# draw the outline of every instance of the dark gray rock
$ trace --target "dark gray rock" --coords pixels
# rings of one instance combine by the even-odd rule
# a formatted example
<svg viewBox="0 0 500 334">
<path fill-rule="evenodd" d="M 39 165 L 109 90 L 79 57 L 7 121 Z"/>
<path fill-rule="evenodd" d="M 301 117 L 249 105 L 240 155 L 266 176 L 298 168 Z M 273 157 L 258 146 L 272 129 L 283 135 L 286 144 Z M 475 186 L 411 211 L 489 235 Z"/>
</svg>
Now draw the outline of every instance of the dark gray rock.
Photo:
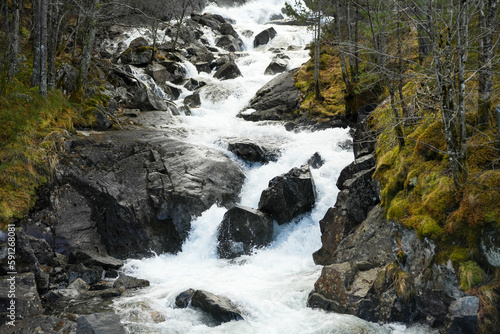
<svg viewBox="0 0 500 334">
<path fill-rule="evenodd" d="M 162 61 L 158 63 L 166 69 L 168 75 L 166 80 L 175 84 L 182 84 L 185 78 L 187 73 L 183 66 L 178 63 L 179 62 L 171 61 Z"/>
<path fill-rule="evenodd" d="M 227 23 L 223 23 L 219 28 L 220 31 L 222 35 L 230 35 L 235 38 L 239 38 L 239 36 L 237 32 L 234 29 L 232 25 L 226 22 Z"/>
<path fill-rule="evenodd" d="M 300 107 L 302 96 L 301 92 L 295 87 L 294 75 L 296 70 L 288 72 L 282 73 L 267 83 L 257 92 L 255 97 L 250 102 L 248 108 L 256 110 L 250 113 L 244 111 L 240 113 L 240 116 L 249 121 L 278 120 L 289 120 L 293 119 L 292 112 Z"/>
<path fill-rule="evenodd" d="M 214 78 L 221 80 L 235 79 L 236 78 L 242 76 L 242 75 L 238 67 L 234 61 L 231 61 L 221 66 L 214 74 Z"/>
<path fill-rule="evenodd" d="M 267 44 L 272 39 L 277 35 L 277 33 L 275 29 L 271 27 L 263 31 L 256 35 L 253 43 L 254 47 L 258 47 L 258 46 Z"/>
<path fill-rule="evenodd" d="M 4 325 L 0 327 L 0 332 L 4 334 L 35 334 L 33 333 L 61 334 L 76 333 L 76 323 L 73 321 L 66 318 L 59 318 L 54 316 L 44 315 L 38 315 L 16 320 L 15 326 Z"/>
<path fill-rule="evenodd" d="M 375 167 L 376 160 L 374 152 L 359 158 L 354 161 L 349 165 L 342 170 L 337 180 L 337 187 L 341 190 L 345 189 L 344 182 L 354 177 L 354 174 Z"/>
<path fill-rule="evenodd" d="M 122 131 L 93 136 L 68 144 L 67 154 L 57 173 L 59 185 L 52 192 L 49 208 L 54 218 L 49 221 L 35 221 L 54 232 L 56 251 L 69 253 L 70 249 L 79 249 L 123 258 L 146 255 L 149 249 L 159 252 L 175 252 L 179 250 L 189 231 L 192 217 L 199 215 L 214 204 L 232 206 L 236 202 L 244 177 L 240 169 L 220 152 L 167 138 L 164 131 Z"/>
<path fill-rule="evenodd" d="M 322 167 L 325 161 L 323 159 L 318 152 L 315 152 L 311 158 L 309 159 L 307 163 L 310 167 L 314 169 L 318 169 Z"/>
<path fill-rule="evenodd" d="M 251 254 L 254 249 L 267 246 L 272 241 L 273 229 L 273 222 L 267 215 L 260 211 L 251 208 L 240 206 L 235 206 L 226 212 L 221 223 L 218 228 L 218 242 L 217 249 L 221 258 L 231 259 L 246 254 Z"/>
<path fill-rule="evenodd" d="M 49 284 L 49 274 L 43 270 L 35 254 L 30 241 L 31 237 L 27 236 L 22 229 L 16 229 L 15 233 L 16 237 L 16 259 L 16 266 L 15 270 L 19 273 L 33 273 L 35 278 L 36 286 L 40 293 L 47 291 Z M 6 244 L 1 247 L 7 251 Z M 30 281 L 27 277 L 26 283 Z M 6 271 L 13 271 L 10 269 Z"/>
<path fill-rule="evenodd" d="M 225 35 L 218 37 L 216 40 L 216 46 L 230 52 L 238 52 L 242 51 L 242 47 L 243 45 L 241 41 L 241 40 L 230 35 Z"/>
<path fill-rule="evenodd" d="M 254 143 L 249 141 L 241 140 L 237 140 L 228 142 L 228 150 L 232 152 L 242 159 L 247 162 L 256 162 L 267 163 L 271 161 L 277 161 L 278 157 L 277 152 L 260 145 Z"/>
<path fill-rule="evenodd" d="M 197 108 L 201 106 L 201 101 L 199 92 L 195 92 L 195 93 L 186 97 L 183 102 L 185 103 L 183 104 L 187 106 L 190 108 Z"/>
<path fill-rule="evenodd" d="M 205 82 L 196 80 L 197 79 L 190 78 L 184 83 L 183 87 L 190 91 L 194 91 L 206 85 L 206 83 Z"/>
<path fill-rule="evenodd" d="M 10 275 L 0 277 L 0 326 L 6 323 L 10 323 L 16 325 L 20 319 L 26 318 L 42 314 L 43 311 L 41 303 L 37 290 L 37 285 L 34 273 L 22 273 L 24 274 Z M 15 294 L 15 298 L 10 297 Z M 16 304 L 11 304 L 13 300 Z"/>
<path fill-rule="evenodd" d="M 199 73 L 203 72 L 207 73 L 211 73 L 211 69 L 210 64 L 209 62 L 197 62 L 194 64 L 198 72 Z"/>
<path fill-rule="evenodd" d="M 77 325 L 76 334 L 126 334 L 126 331 L 123 325 L 121 324 L 119 316 L 113 313 L 98 313 L 94 314 L 79 316 L 77 320 Z"/>
<path fill-rule="evenodd" d="M 479 299 L 475 296 L 469 296 L 461 298 L 455 301 L 450 305 L 450 309 L 452 317 L 451 324 L 448 331 L 448 334 L 472 334 L 477 333 L 478 327 L 478 321 Z"/>
<path fill-rule="evenodd" d="M 81 279 L 89 285 L 94 284 L 100 281 L 103 275 L 104 271 L 102 267 L 97 266 L 87 267 L 83 264 L 79 263 L 72 268 L 69 273 L 69 278 L 68 283 L 72 283 L 74 281 L 79 278 Z"/>
<path fill-rule="evenodd" d="M 142 47 L 147 47 L 149 44 L 147 40 L 145 38 L 141 37 L 137 37 L 137 38 L 131 41 L 128 48 L 135 49 Z"/>
<path fill-rule="evenodd" d="M 166 68 L 164 66 L 157 63 L 153 63 L 149 65 L 148 65 L 145 70 L 148 75 L 152 77 L 155 81 L 156 83 L 161 84 L 165 83 L 169 78 L 169 75 Z"/>
<path fill-rule="evenodd" d="M 99 266 L 105 269 L 118 269 L 123 266 L 123 261 L 120 260 L 105 254 L 100 254 L 88 250 L 74 249 L 70 251 L 69 263 L 81 263 L 88 266 Z"/>
<path fill-rule="evenodd" d="M 118 279 L 114 282 L 113 287 L 116 288 L 132 289 L 139 288 L 148 287 L 150 284 L 150 282 L 146 280 L 133 277 L 121 274 Z"/>
<path fill-rule="evenodd" d="M 193 289 L 189 289 L 187 290 L 182 292 L 177 296 L 176 297 L 175 301 L 175 305 L 180 308 L 184 308 L 188 307 L 189 303 L 191 302 L 192 298 L 195 293 L 195 290 Z"/>
<path fill-rule="evenodd" d="M 265 70 L 264 74 L 268 75 L 272 75 L 284 72 L 287 70 L 288 65 L 288 61 L 284 60 L 286 59 L 274 58 Z"/>
<path fill-rule="evenodd" d="M 263 191 L 259 203 L 259 210 L 267 213 L 280 224 L 288 222 L 299 215 L 308 212 L 314 206 L 316 198 L 316 192 L 314 182 L 308 166 L 307 165 L 300 168 L 294 168 L 287 173 L 273 178 L 269 183 L 268 188 Z"/>
<path fill-rule="evenodd" d="M 151 63 L 153 56 L 153 49 L 149 47 L 143 47 L 135 49 L 130 48 L 124 51 L 120 56 L 121 62 L 124 64 L 128 64 L 138 66 L 146 66 Z"/>
<path fill-rule="evenodd" d="M 222 296 L 218 296 L 206 291 L 201 290 L 197 290 L 194 294 L 192 298 L 192 306 L 199 308 L 206 312 L 210 314 L 218 324 L 235 320 L 243 320 L 240 310 L 234 306 L 230 300 Z"/>
</svg>

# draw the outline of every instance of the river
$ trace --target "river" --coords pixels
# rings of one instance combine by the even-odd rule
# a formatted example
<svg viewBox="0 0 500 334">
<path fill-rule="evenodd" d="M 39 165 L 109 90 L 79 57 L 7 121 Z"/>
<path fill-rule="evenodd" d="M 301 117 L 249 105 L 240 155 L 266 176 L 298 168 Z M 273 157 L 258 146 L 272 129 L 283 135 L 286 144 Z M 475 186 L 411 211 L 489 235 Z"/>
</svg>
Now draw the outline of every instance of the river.
<svg viewBox="0 0 500 334">
<path fill-rule="evenodd" d="M 262 191 L 272 178 L 304 164 L 317 151 L 325 162 L 321 168 L 312 170 L 317 192 L 317 201 L 312 211 L 288 225 L 276 226 L 272 244 L 250 255 L 231 260 L 219 259 L 216 250 L 218 225 L 227 209 L 214 206 L 192 221 L 191 231 L 179 254 L 163 254 L 139 260 L 128 260 L 122 269 L 126 274 L 149 280 L 152 286 L 119 298 L 114 304 L 114 309 L 124 320 L 129 333 L 288 333 L 421 333 L 425 330 L 418 326 L 410 328 L 400 324 L 380 325 L 367 322 L 353 316 L 330 313 L 305 307 L 307 298 L 321 272 L 321 267 L 314 264 L 311 254 L 321 247 L 319 221 L 335 202 L 338 191 L 335 184 L 340 171 L 353 160 L 353 152 L 343 149 L 338 144 L 350 139 L 347 129 L 330 129 L 313 132 L 304 131 L 296 133 L 286 131 L 283 124 L 275 122 L 247 122 L 237 116 L 259 89 L 273 77 L 263 73 L 274 55 L 273 50 L 277 48 L 296 50 L 285 52 L 290 58 L 289 69 L 300 66 L 309 59 L 309 52 L 303 48 L 312 39 L 312 33 L 305 27 L 266 24 L 273 14 L 279 14 L 284 6 L 284 0 L 255 0 L 236 8 L 220 8 L 211 4 L 204 11 L 235 20 L 234 28 L 242 37 L 245 30 L 253 30 L 253 36 L 272 25 L 278 34 L 269 44 L 253 48 L 253 37 L 242 38 L 246 49 L 236 63 L 244 76 L 235 79 L 220 81 L 205 73 L 198 74 L 193 65 L 184 64 L 190 76 L 208 83 L 200 91 L 202 106 L 192 110 L 192 116 L 177 116 L 178 122 L 168 125 L 185 129 L 188 134 L 186 140 L 223 151 L 240 165 L 247 178 L 242 190 L 240 204 L 256 208 Z M 190 288 L 206 290 L 227 297 L 242 310 L 245 321 L 234 321 L 217 326 L 200 310 L 193 308 L 180 309 L 175 307 L 175 297 L 181 292 Z M 280 152 L 279 160 L 266 164 L 246 164 L 227 150 L 227 139 L 246 139 L 275 148 Z M 214 36 L 207 31 L 205 35 L 215 46 Z M 191 92 L 183 91 L 180 101 Z"/>
</svg>

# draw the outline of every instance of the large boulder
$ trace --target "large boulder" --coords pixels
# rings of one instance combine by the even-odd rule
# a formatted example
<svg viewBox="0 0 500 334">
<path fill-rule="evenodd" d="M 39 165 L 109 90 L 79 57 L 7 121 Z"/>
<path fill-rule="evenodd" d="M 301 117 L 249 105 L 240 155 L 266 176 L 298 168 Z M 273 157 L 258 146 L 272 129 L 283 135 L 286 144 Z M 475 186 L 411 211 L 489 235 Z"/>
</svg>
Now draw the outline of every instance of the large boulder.
<svg viewBox="0 0 500 334">
<path fill-rule="evenodd" d="M 186 70 L 185 69 L 182 65 L 177 62 L 173 61 L 162 61 L 158 64 L 166 68 L 167 74 L 167 78 L 166 80 L 175 84 L 182 84 L 187 74 Z"/>
<path fill-rule="evenodd" d="M 66 143 L 66 154 L 56 173 L 57 181 L 40 216 L 34 214 L 26 224 L 40 226 L 40 230 L 53 232 L 47 237 L 53 240 L 56 251 L 68 254 L 75 249 L 109 255 L 120 259 L 147 255 L 151 250 L 157 252 L 175 252 L 179 250 L 190 229 L 192 217 L 199 215 L 214 204 L 232 207 L 237 201 L 244 178 L 241 169 L 227 157 L 218 151 L 168 138 L 165 131 L 125 130 L 119 132 L 98 134 L 81 139 L 75 139 Z"/>
<path fill-rule="evenodd" d="M 250 254 L 256 248 L 266 247 L 271 242 L 273 233 L 273 222 L 267 215 L 262 212 L 247 207 L 239 206 L 235 206 L 226 212 L 221 223 L 218 228 L 218 243 L 217 247 L 220 257 L 230 259 L 246 254 Z"/>
<path fill-rule="evenodd" d="M 270 40 L 274 38 L 277 34 L 276 30 L 272 27 L 269 28 L 261 32 L 255 36 L 254 41 L 253 43 L 254 47 L 258 47 L 258 46 L 267 44 Z"/>
<path fill-rule="evenodd" d="M 289 120 L 293 119 L 292 113 L 299 108 L 302 98 L 302 93 L 296 87 L 294 77 L 296 70 L 283 73 L 274 78 L 263 86 L 256 94 L 254 98 L 250 102 L 248 108 L 239 114 L 246 120 L 252 121 L 275 120 Z"/>
<path fill-rule="evenodd" d="M 298 168 L 294 168 L 287 173 L 273 178 L 269 183 L 268 188 L 262 192 L 259 203 L 259 210 L 267 213 L 280 224 L 283 224 L 290 221 L 301 214 L 308 212 L 314 206 L 316 198 L 316 192 L 314 182 L 308 165 Z"/>
<path fill-rule="evenodd" d="M 242 75 L 238 67 L 234 61 L 231 61 L 221 66 L 214 74 L 214 78 L 221 80 L 235 79 L 236 78 Z"/>
<path fill-rule="evenodd" d="M 133 277 L 126 275 L 120 275 L 118 279 L 113 283 L 113 287 L 115 288 L 134 289 L 138 288 L 147 287 L 150 285 L 150 282 L 146 280 Z"/>
<path fill-rule="evenodd" d="M 222 296 L 218 296 L 206 291 L 201 290 L 197 290 L 193 295 L 191 303 L 193 307 L 197 307 L 210 314 L 216 322 L 219 324 L 235 320 L 243 320 L 240 309 L 236 308 L 230 300 Z"/>
</svg>

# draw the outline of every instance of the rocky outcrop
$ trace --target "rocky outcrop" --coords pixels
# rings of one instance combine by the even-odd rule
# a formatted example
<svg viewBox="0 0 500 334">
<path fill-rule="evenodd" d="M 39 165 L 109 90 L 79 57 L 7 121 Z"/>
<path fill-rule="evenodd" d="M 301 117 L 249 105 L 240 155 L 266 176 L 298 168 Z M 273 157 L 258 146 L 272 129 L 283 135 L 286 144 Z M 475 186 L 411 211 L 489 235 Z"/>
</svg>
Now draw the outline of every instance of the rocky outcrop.
<svg viewBox="0 0 500 334">
<path fill-rule="evenodd" d="M 288 62 L 286 59 L 278 58 L 274 58 L 265 70 L 264 74 L 268 75 L 272 75 L 284 72 L 286 71 L 288 66 Z"/>
<path fill-rule="evenodd" d="M 287 173 L 273 178 L 269 183 L 268 188 L 263 191 L 261 195 L 258 208 L 262 211 L 270 215 L 279 224 L 283 224 L 290 221 L 296 217 L 311 210 L 315 203 L 316 197 L 316 192 L 314 182 L 308 166 L 307 165 L 300 168 L 294 168 Z"/>
<path fill-rule="evenodd" d="M 373 151 L 373 145 L 359 142 L 360 138 L 369 138 L 373 136 L 362 118 L 354 136 L 354 145 L 355 161 L 345 168 L 338 179 L 337 186 L 341 189 L 334 207 L 330 208 L 320 223 L 322 235 L 322 248 L 313 254 L 315 263 L 325 266 L 308 299 L 308 306 L 336 312 L 352 314 L 372 322 L 402 322 L 407 323 L 422 322 L 443 332 L 454 333 L 475 333 L 477 329 L 479 299 L 460 291 L 455 270 L 450 261 L 443 263 L 437 260 L 436 246 L 427 240 L 421 240 L 415 231 L 410 230 L 396 222 L 388 221 L 382 207 L 378 204 L 379 191 L 377 183 L 371 178 L 376 160 Z"/>
<path fill-rule="evenodd" d="M 74 249 L 97 252 L 120 258 L 136 257 L 147 254 L 148 250 L 177 252 L 188 233 L 192 217 L 200 214 L 214 204 L 232 206 L 236 202 L 244 177 L 240 169 L 221 153 L 205 148 L 198 147 L 166 137 L 165 132 L 143 131 L 120 131 L 120 132 L 74 140 L 67 143 L 67 154 L 58 172 L 58 184 L 50 195 L 48 207 L 33 215 L 25 225 L 30 226 L 39 226 L 38 230 L 42 231 L 46 229 L 54 232 L 48 237 L 57 253 L 67 254 Z"/>
<path fill-rule="evenodd" d="M 293 111 L 299 108 L 302 96 L 300 90 L 295 87 L 294 75 L 296 70 L 282 73 L 270 81 L 259 90 L 251 101 L 247 109 L 241 112 L 240 116 L 247 120 L 252 121 L 275 120 L 291 120 Z"/>
<path fill-rule="evenodd" d="M 267 246 L 272 241 L 273 231 L 273 222 L 267 215 L 260 211 L 251 208 L 240 206 L 235 206 L 226 212 L 221 223 L 218 228 L 218 242 L 217 249 L 221 258 L 231 259 L 246 254 L 251 254 L 254 249 Z"/>
<path fill-rule="evenodd" d="M 0 277 L 0 304 L 2 307 L 0 310 L 0 327 L 5 324 L 12 324 L 17 325 L 17 322 L 22 319 L 41 314 L 42 310 L 41 300 L 37 291 L 37 287 L 34 273 L 24 273 L 22 274 L 4 276 Z M 11 297 L 15 295 L 15 299 Z M 15 304 L 11 304 L 13 300 Z"/>
</svg>

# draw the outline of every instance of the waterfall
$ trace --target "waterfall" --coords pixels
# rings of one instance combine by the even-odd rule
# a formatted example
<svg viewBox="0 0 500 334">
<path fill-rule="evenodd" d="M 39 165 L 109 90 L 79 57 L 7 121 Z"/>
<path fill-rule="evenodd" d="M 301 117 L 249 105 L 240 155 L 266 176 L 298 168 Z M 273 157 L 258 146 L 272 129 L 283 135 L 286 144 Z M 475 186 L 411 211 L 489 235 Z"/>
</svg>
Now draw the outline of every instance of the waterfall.
<svg viewBox="0 0 500 334">
<path fill-rule="evenodd" d="M 241 204 L 256 208 L 261 194 L 272 178 L 304 164 L 317 151 L 326 162 L 321 168 L 312 170 L 317 190 L 317 202 L 312 211 L 291 224 L 276 227 L 271 245 L 252 254 L 232 260 L 219 259 L 216 252 L 217 228 L 226 210 L 215 205 L 193 221 L 190 234 L 179 254 L 163 254 L 140 260 L 128 260 L 123 268 L 126 274 L 149 280 L 152 286 L 119 298 L 113 305 L 131 333 L 305 333 L 421 333 L 421 328 L 394 324 L 384 326 L 367 322 L 353 316 L 330 313 L 305 307 L 307 298 L 321 272 L 321 267 L 314 264 L 311 254 L 321 246 L 319 223 L 325 213 L 335 202 L 338 191 L 335 184 L 340 171 L 353 160 L 353 153 L 340 148 L 339 143 L 349 139 L 348 129 L 330 129 L 313 132 L 287 132 L 282 124 L 274 122 L 247 122 L 236 116 L 248 103 L 258 89 L 274 77 L 263 73 L 274 55 L 273 48 L 283 48 L 287 50 L 289 46 L 301 46 L 285 53 L 290 57 L 289 68 L 298 67 L 309 59 L 308 51 L 303 48 L 311 39 L 311 33 L 304 27 L 266 24 L 273 14 L 279 14 L 284 6 L 285 0 L 253 0 L 240 7 L 222 8 L 210 4 L 204 11 L 234 20 L 233 28 L 243 37 L 243 30 L 252 30 L 254 35 L 273 25 L 278 34 L 269 44 L 253 48 L 252 38 L 243 38 L 245 52 L 236 62 L 244 76 L 235 79 L 220 81 L 205 73 L 197 74 L 190 66 L 189 74 L 207 83 L 200 91 L 201 107 L 192 110 L 192 116 L 179 116 L 180 122 L 175 125 L 187 130 L 188 136 L 184 140 L 221 150 L 238 161 L 247 178 L 241 193 Z M 206 290 L 227 297 L 243 311 L 244 321 L 232 321 L 215 327 L 208 325 L 207 315 L 195 308 L 180 309 L 175 307 L 175 296 L 189 288 Z M 232 138 L 246 139 L 274 148 L 281 153 L 277 162 L 249 165 L 240 161 L 227 150 L 227 140 Z M 162 321 L 152 321 L 153 314 L 161 316 Z M 183 92 L 181 99 L 189 93 Z"/>
</svg>

